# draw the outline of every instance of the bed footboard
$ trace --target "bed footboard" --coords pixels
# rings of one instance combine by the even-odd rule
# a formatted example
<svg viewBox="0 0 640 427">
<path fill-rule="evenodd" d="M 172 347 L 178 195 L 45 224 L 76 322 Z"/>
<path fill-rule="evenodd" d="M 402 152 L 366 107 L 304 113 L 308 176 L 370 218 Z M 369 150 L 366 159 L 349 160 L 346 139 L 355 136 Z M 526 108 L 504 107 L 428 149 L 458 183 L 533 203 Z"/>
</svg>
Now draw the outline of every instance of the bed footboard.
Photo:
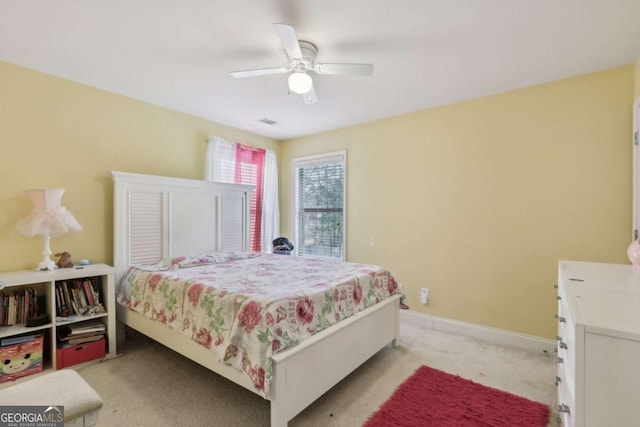
<svg viewBox="0 0 640 427">
<path fill-rule="evenodd" d="M 286 427 L 289 421 L 386 345 L 396 346 L 399 334 L 399 295 L 394 295 L 388 299 L 335 325 L 330 328 L 315 335 L 289 351 L 273 356 L 273 378 L 270 395 L 271 407 L 271 427 Z"/>
</svg>

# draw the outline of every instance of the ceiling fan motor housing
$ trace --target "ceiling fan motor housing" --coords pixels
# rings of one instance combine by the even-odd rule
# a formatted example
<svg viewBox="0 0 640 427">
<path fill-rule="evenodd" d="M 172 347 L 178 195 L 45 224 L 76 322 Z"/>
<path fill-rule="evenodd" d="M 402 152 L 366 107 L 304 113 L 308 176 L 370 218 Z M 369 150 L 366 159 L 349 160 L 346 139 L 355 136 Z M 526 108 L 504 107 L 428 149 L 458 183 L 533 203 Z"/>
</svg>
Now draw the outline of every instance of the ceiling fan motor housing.
<svg viewBox="0 0 640 427">
<path fill-rule="evenodd" d="M 308 71 L 312 69 L 316 57 L 317 51 L 317 47 L 313 43 L 305 41 L 299 41 L 300 49 L 302 53 L 302 58 L 298 60 L 293 58 L 292 61 L 296 66 L 293 70 L 300 71 Z"/>
</svg>

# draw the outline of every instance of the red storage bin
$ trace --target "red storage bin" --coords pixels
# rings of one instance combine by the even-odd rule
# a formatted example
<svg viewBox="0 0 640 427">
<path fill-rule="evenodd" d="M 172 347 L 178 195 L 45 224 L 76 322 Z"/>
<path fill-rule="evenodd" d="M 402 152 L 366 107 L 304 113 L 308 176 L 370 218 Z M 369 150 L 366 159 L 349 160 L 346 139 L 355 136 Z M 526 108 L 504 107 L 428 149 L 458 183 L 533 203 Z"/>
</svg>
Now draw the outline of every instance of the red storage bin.
<svg viewBox="0 0 640 427">
<path fill-rule="evenodd" d="M 102 359 L 105 355 L 106 341 L 103 337 L 101 340 L 76 345 L 64 348 L 58 348 L 56 351 L 56 369 L 60 369 L 81 363 L 97 359 Z"/>
<path fill-rule="evenodd" d="M 11 381 L 23 377 L 37 373 L 42 372 L 43 368 L 43 335 L 37 335 L 25 342 L 8 345 L 0 347 L 0 382 Z"/>
</svg>

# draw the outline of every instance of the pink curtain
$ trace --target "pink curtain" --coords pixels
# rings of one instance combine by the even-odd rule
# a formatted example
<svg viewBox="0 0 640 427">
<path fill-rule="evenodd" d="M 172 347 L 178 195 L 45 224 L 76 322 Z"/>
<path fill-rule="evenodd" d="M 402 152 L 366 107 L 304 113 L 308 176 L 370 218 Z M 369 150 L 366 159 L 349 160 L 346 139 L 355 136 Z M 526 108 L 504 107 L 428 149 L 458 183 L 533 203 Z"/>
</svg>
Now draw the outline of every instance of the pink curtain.
<svg viewBox="0 0 640 427">
<path fill-rule="evenodd" d="M 236 158 L 235 183 L 251 185 L 256 186 L 251 196 L 250 217 L 250 227 L 251 231 L 250 244 L 251 250 L 255 252 L 261 252 L 261 248 L 263 197 L 263 172 L 265 160 L 265 150 L 236 144 Z"/>
</svg>

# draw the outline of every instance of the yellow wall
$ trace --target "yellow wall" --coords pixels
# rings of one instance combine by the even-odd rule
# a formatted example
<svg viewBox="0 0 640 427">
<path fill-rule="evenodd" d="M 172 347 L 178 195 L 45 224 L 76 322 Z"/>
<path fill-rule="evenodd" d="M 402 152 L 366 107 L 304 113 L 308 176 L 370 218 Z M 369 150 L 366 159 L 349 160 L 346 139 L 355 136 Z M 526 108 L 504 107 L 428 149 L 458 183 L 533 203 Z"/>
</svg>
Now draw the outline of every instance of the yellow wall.
<svg viewBox="0 0 640 427">
<path fill-rule="evenodd" d="M 14 230 L 15 223 L 30 212 L 31 202 L 22 191 L 30 188 L 57 187 L 67 188 L 62 201 L 84 227 L 84 231 L 54 239 L 51 243 L 53 253 L 67 249 L 75 261 L 85 258 L 98 262 L 112 263 L 113 227 L 111 170 L 202 179 L 207 136 L 216 136 L 278 151 L 278 142 L 208 121 L 5 63 L 0 62 L 0 184 L 0 271 L 31 268 L 37 265 L 43 245 L 41 239 L 24 237 Z"/>
<path fill-rule="evenodd" d="M 555 337 L 556 300 L 554 287 L 559 259 L 627 263 L 626 250 L 631 234 L 631 200 L 632 150 L 630 142 L 634 78 L 634 65 L 618 68 L 348 128 L 283 142 L 280 159 L 282 234 L 293 237 L 292 175 L 291 160 L 298 156 L 347 149 L 347 256 L 350 261 L 375 263 L 388 267 L 404 286 L 412 310 L 542 337 Z M 431 297 L 428 307 L 419 303 L 419 287 L 430 287 Z M 369 246 L 369 236 L 373 236 L 374 246 Z"/>
<path fill-rule="evenodd" d="M 196 178 L 203 177 L 206 137 L 215 135 L 276 151 L 280 158 L 282 234 L 292 236 L 291 159 L 297 156 L 346 149 L 348 181 L 347 253 L 349 260 L 377 263 L 388 267 L 404 285 L 412 310 L 539 336 L 555 337 L 555 278 L 558 258 L 625 263 L 631 224 L 631 109 L 640 67 L 632 65 L 281 143 L 242 131 L 8 64 L 0 62 L 0 199 L 0 271 L 33 267 L 40 259 L 41 239 L 21 236 L 13 229 L 16 222 L 30 212 L 31 204 L 21 190 L 51 186 L 66 187 L 63 203 L 75 215 L 86 230 L 52 240 L 53 251 L 69 250 L 75 259 L 88 258 L 96 262 L 112 262 L 112 170 Z M 431 289 L 430 305 L 420 306 L 417 292 L 424 285 Z M 369 235 L 374 237 L 374 247 L 369 246 Z"/>
</svg>

